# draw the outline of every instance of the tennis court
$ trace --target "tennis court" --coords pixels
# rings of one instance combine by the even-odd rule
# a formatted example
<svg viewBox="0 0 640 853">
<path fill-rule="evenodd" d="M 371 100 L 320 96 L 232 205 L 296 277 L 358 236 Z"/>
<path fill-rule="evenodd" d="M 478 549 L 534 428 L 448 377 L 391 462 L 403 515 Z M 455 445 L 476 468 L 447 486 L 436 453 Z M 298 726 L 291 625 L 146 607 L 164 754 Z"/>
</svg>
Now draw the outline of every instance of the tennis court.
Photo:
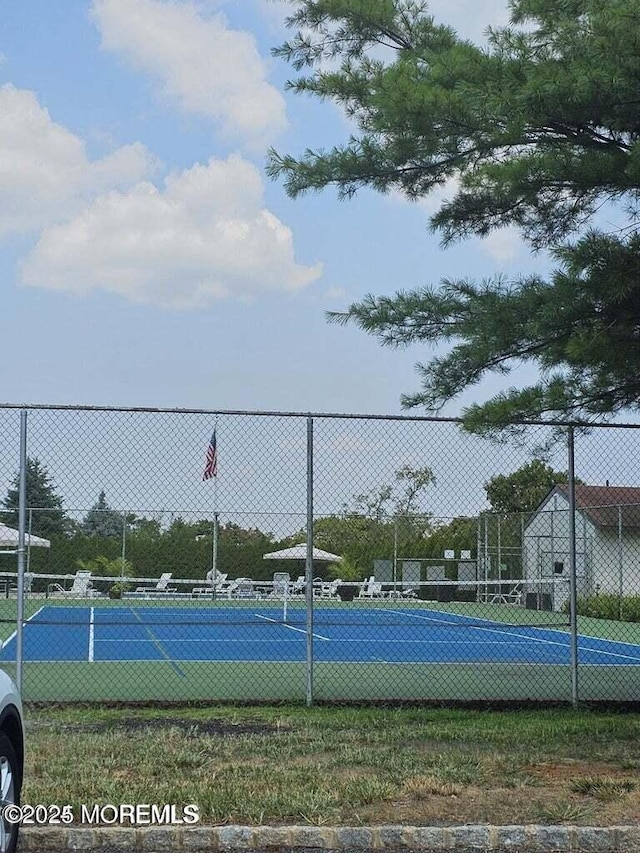
<svg viewBox="0 0 640 853">
<path fill-rule="evenodd" d="M 291 609 L 286 615 L 281 606 L 248 607 L 220 606 L 207 611 L 202 608 L 129 606 L 119 607 L 42 605 L 24 626 L 24 658 L 26 662 L 168 662 L 180 677 L 180 662 L 304 662 L 306 654 L 307 632 L 304 609 Z M 314 658 L 319 663 L 535 664 L 570 664 L 570 632 L 557 627 L 517 625 L 424 607 L 404 608 L 391 603 L 385 607 L 315 608 L 313 628 Z M 640 645 L 581 634 L 578 640 L 579 663 L 599 667 L 640 667 Z M 16 660 L 16 639 L 14 634 L 2 645 L 1 660 Z"/>
</svg>

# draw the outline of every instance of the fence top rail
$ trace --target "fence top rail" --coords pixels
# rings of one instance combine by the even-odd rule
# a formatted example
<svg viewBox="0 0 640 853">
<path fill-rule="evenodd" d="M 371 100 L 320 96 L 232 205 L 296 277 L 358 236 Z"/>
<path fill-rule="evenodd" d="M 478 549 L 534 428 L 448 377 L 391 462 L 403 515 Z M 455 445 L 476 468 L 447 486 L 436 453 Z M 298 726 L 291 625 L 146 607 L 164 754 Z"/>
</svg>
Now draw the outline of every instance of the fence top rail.
<svg viewBox="0 0 640 853">
<path fill-rule="evenodd" d="M 0 409 L 98 412 L 186 414 L 224 416 L 242 416 L 332 419 L 454 423 L 462 424 L 464 418 L 424 415 L 386 414 L 264 410 L 216 409 L 179 407 L 115 406 L 100 405 L 72 404 L 23 403 L 0 402 Z M 640 423 L 602 423 L 574 420 L 532 420 L 524 419 L 511 421 L 507 426 L 542 426 L 587 429 L 607 428 L 612 429 L 640 429 Z"/>
</svg>

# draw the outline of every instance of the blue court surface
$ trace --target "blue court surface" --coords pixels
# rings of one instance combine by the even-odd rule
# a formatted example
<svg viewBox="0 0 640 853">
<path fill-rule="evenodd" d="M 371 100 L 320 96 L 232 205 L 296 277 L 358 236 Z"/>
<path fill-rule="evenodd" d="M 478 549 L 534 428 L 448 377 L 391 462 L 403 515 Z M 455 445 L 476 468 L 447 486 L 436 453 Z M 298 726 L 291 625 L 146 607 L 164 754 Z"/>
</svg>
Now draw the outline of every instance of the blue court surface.
<svg viewBox="0 0 640 853">
<path fill-rule="evenodd" d="M 255 607 L 218 607 L 214 609 L 125 606 L 120 608 L 44 606 L 26 622 L 23 636 L 25 661 L 248 661 L 269 662 L 306 660 L 306 630 L 304 610 L 290 610 L 284 622 L 282 607 L 260 607 L 257 601 Z M 519 626 L 425 608 L 407 610 L 390 603 L 386 607 L 333 609 L 317 608 L 314 612 L 314 658 L 319 662 L 570 664 L 570 637 L 567 629 Z M 640 666 L 640 645 L 583 636 L 579 637 L 578 658 L 583 665 L 616 666 Z M 16 643 L 14 635 L 5 642 L 0 655 L 2 661 L 16 660 Z"/>
</svg>

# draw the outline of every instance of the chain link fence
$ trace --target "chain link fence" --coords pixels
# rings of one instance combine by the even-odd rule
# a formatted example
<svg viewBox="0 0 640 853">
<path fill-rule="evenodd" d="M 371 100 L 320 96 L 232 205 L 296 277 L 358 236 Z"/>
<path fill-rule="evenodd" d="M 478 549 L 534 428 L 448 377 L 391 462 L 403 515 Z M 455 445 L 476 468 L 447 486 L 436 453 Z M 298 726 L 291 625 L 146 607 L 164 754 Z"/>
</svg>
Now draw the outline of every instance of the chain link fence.
<svg viewBox="0 0 640 853">
<path fill-rule="evenodd" d="M 637 701 L 640 683 L 640 435 L 635 426 L 581 430 L 566 425 L 532 424 L 511 441 L 497 442 L 466 434 L 456 420 L 293 414 L 0 406 L 0 664 L 19 679 L 26 700 L 37 701 L 566 701 Z M 202 479 L 212 432 L 215 436 L 217 476 Z"/>
</svg>

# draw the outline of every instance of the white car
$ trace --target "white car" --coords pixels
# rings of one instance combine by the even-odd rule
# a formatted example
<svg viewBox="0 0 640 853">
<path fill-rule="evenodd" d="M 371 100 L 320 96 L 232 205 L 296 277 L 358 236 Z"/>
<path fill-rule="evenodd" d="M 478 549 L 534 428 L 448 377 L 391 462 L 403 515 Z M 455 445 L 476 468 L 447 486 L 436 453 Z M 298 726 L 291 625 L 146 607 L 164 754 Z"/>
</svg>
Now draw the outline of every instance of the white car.
<svg viewBox="0 0 640 853">
<path fill-rule="evenodd" d="M 24 757 L 24 726 L 22 704 L 15 684 L 7 674 L 0 670 L 0 810 L 9 805 L 19 805 L 23 777 Z M 19 824 L 7 821 L 2 817 L 0 821 L 0 853 L 14 853 L 18 841 Z"/>
</svg>

